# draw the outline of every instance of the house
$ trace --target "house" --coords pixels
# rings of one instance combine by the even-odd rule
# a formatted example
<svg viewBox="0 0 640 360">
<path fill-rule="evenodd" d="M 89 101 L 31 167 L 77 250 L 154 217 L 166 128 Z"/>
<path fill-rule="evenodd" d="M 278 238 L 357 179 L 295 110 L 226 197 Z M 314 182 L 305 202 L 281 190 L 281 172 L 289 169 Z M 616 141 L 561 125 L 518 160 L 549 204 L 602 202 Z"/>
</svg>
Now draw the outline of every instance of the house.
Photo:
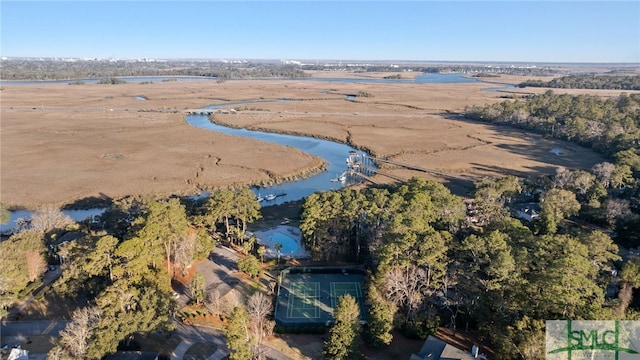
<svg viewBox="0 0 640 360">
<path fill-rule="evenodd" d="M 541 209 L 539 203 L 525 203 L 515 204 L 512 208 L 512 212 L 515 217 L 531 222 L 535 219 L 539 217 L 539 214 Z"/>
<path fill-rule="evenodd" d="M 431 335 L 425 340 L 425 342 L 417 354 L 412 354 L 409 360 L 472 360 L 480 358 L 486 358 L 482 355 L 477 355 L 477 346 L 467 351 L 457 348 Z M 474 357 L 471 350 L 475 350 L 476 354 Z"/>
<path fill-rule="evenodd" d="M 12 348 L 8 358 L 8 360 L 28 360 L 29 358 L 29 351 L 21 349 L 19 347 L 17 348 Z"/>
</svg>

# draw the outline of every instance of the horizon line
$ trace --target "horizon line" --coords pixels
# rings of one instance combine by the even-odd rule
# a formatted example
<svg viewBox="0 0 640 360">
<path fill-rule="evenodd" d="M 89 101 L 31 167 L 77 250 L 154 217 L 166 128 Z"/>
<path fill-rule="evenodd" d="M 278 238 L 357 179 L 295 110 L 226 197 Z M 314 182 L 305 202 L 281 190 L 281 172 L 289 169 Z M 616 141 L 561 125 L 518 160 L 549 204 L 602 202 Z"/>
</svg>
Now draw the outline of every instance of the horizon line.
<svg viewBox="0 0 640 360">
<path fill-rule="evenodd" d="M 232 61 L 274 61 L 278 62 L 289 61 L 318 61 L 342 63 L 363 62 L 388 63 L 459 63 L 463 64 L 476 63 L 487 63 L 510 64 L 514 63 L 525 64 L 590 64 L 595 65 L 599 64 L 604 65 L 640 65 L 640 61 L 636 62 L 620 61 L 550 61 L 536 60 L 532 61 L 526 60 L 418 60 L 396 59 L 361 59 L 301 58 L 262 58 L 240 57 L 119 57 L 111 56 L 107 57 L 93 56 L 6 56 L 2 55 L 0 60 L 14 60 L 19 59 L 40 60 L 62 60 L 66 59 L 81 60 L 134 60 L 138 61 L 145 60 L 183 61 L 187 60 L 196 61 L 215 61 L 219 62 Z"/>
</svg>

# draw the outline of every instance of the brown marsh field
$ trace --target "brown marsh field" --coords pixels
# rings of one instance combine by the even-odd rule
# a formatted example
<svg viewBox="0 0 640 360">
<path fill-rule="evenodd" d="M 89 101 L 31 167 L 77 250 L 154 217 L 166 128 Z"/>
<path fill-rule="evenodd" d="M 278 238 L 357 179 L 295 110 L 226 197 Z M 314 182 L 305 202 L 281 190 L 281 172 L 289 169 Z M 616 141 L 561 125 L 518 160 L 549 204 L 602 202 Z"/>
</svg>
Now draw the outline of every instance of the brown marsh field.
<svg viewBox="0 0 640 360">
<path fill-rule="evenodd" d="M 348 143 L 357 148 L 366 149 L 378 157 L 474 179 L 512 174 L 523 176 L 555 172 L 556 167 L 587 168 L 604 160 L 600 155 L 577 146 L 512 129 L 465 121 L 457 114 L 467 106 L 498 102 L 521 93 L 541 92 L 547 89 L 511 89 L 507 92 L 489 92 L 481 90 L 496 85 L 484 83 L 427 84 L 407 83 L 350 83 L 281 79 L 275 80 L 178 81 L 109 85 L 93 84 L 75 85 L 61 84 L 3 85 L 1 90 L 0 133 L 1 172 L 0 177 L 0 201 L 9 206 L 33 207 L 43 203 L 68 204 L 84 198 L 97 197 L 117 198 L 139 194 L 154 195 L 185 194 L 237 184 L 263 184 L 292 178 L 317 170 L 322 164 L 322 160 L 291 148 L 222 134 L 190 126 L 185 122 L 183 110 L 227 102 L 254 102 L 236 107 L 237 113 L 212 115 L 215 121 L 233 126 L 309 135 Z M 390 73 L 366 74 L 318 72 L 313 77 L 384 77 Z M 401 178 L 430 175 L 398 167 L 385 167 L 384 171 Z M 489 80 L 502 83 L 518 83 L 531 78 L 505 76 Z M 618 91 L 571 91 L 611 96 L 620 95 Z M 374 181 L 381 183 L 393 182 L 391 178 L 376 174 Z M 346 94 L 364 94 L 347 100 Z"/>
</svg>

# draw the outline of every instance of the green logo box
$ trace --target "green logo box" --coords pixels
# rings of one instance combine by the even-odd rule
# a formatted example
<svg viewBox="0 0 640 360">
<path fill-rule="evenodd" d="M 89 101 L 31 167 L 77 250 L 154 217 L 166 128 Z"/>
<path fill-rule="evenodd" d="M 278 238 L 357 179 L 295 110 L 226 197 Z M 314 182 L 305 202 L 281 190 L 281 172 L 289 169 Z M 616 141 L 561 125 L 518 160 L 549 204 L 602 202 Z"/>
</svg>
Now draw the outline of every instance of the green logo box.
<svg viewBox="0 0 640 360">
<path fill-rule="evenodd" d="M 547 320 L 546 325 L 546 359 L 553 360 L 640 360 L 640 321 L 621 321 L 609 320 L 605 321 L 585 320 Z"/>
</svg>

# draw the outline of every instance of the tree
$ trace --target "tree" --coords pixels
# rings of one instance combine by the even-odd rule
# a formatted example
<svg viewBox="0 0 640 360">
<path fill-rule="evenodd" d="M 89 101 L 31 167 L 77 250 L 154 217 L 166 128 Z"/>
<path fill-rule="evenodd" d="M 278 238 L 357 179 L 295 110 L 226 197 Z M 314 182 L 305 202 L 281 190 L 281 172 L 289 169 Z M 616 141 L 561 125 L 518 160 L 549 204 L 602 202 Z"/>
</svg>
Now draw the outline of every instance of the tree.
<svg viewBox="0 0 640 360">
<path fill-rule="evenodd" d="M 347 294 L 339 298 L 334 314 L 335 322 L 330 331 L 329 339 L 324 344 L 324 348 L 323 352 L 326 359 L 334 359 L 338 360 L 347 359 L 354 359 L 359 357 L 358 347 L 360 343 L 360 321 L 359 323 L 360 312 L 359 307 L 355 299 L 351 295 Z"/>
<path fill-rule="evenodd" d="M 46 270 L 46 262 L 43 255 L 46 251 L 41 234 L 33 230 L 27 230 L 13 235 L 8 239 L 0 242 L 0 273 L 3 277 L 3 281 L 5 289 L 3 293 L 7 298 L 4 300 L 9 301 L 19 294 L 29 283 L 38 279 Z"/>
<path fill-rule="evenodd" d="M 115 251 L 118 244 L 119 240 L 112 236 L 108 235 L 101 238 L 97 241 L 93 250 L 87 255 L 87 260 L 83 265 L 83 269 L 91 276 L 103 276 L 108 273 L 109 280 L 113 282 L 113 267 L 116 261 L 115 256 Z"/>
<path fill-rule="evenodd" d="M 252 359 L 252 353 L 254 340 L 251 336 L 249 331 L 250 325 L 250 321 L 249 316 L 245 308 L 237 305 L 231 312 L 228 325 L 226 329 L 227 345 L 230 351 L 229 358 L 231 360 L 247 360 Z"/>
<path fill-rule="evenodd" d="M 192 297 L 196 302 L 196 304 L 199 304 L 205 300 L 206 296 L 206 282 L 204 277 L 201 272 L 196 272 L 189 285 L 189 287 Z"/>
<path fill-rule="evenodd" d="M 62 349 L 73 358 L 81 359 L 86 357 L 90 342 L 94 332 L 94 326 L 100 321 L 101 313 L 99 308 L 95 306 L 90 306 L 73 311 L 71 322 L 61 331 L 59 343 Z"/>
<path fill-rule="evenodd" d="M 393 329 L 393 321 L 396 310 L 395 304 L 383 298 L 373 283 L 369 285 L 367 293 L 367 299 L 369 307 L 369 314 L 368 325 L 366 329 L 366 335 L 367 342 L 377 347 L 389 345 L 393 338 L 391 332 Z"/>
<path fill-rule="evenodd" d="M 262 269 L 259 262 L 256 257 L 250 254 L 238 260 L 238 269 L 246 273 L 252 277 L 252 278 L 260 275 Z"/>
<path fill-rule="evenodd" d="M 277 261 L 278 265 L 280 263 L 280 259 L 281 251 L 283 247 L 283 245 L 281 243 L 277 242 L 274 246 L 277 252 Z"/>
<path fill-rule="evenodd" d="M 579 211 L 581 206 L 579 202 L 577 201 L 574 193 L 567 190 L 554 188 L 544 192 L 541 196 L 541 212 L 540 216 L 544 222 L 546 233 L 555 233 L 557 229 L 557 223 L 569 216 L 576 215 Z"/>
<path fill-rule="evenodd" d="M 257 253 L 260 257 L 261 264 L 262 262 L 263 264 L 263 260 L 265 253 L 266 255 L 266 246 L 262 245 L 260 245 L 257 249 Z"/>
<path fill-rule="evenodd" d="M 483 180 L 475 184 L 476 188 L 474 202 L 473 206 L 476 212 L 475 216 L 480 226 L 486 225 L 494 222 L 498 222 L 503 219 L 509 216 L 509 212 L 505 206 L 509 199 L 521 191 L 521 186 L 519 178 L 509 176 L 495 181 L 487 180 Z"/>
<path fill-rule="evenodd" d="M 596 177 L 599 182 L 606 188 L 610 187 L 611 182 L 611 178 L 613 173 L 615 169 L 615 165 L 611 163 L 606 162 L 596 164 L 592 167 L 592 171 Z"/>
<path fill-rule="evenodd" d="M 52 205 L 44 205 L 37 209 L 31 220 L 31 228 L 35 231 L 43 235 L 53 230 L 66 228 L 66 227 L 75 223 L 70 217 L 64 214 L 56 207 Z"/>
<path fill-rule="evenodd" d="M 272 333 L 274 325 L 273 321 L 269 320 L 268 316 L 273 312 L 273 306 L 272 299 L 260 292 L 255 292 L 249 299 L 247 303 L 247 309 L 251 324 L 251 328 L 256 344 L 255 353 L 261 355 L 264 353 L 262 347 L 265 337 Z"/>
<path fill-rule="evenodd" d="M 640 259 L 633 259 L 626 262 L 621 270 L 620 274 L 621 284 L 618 296 L 620 300 L 618 311 L 622 314 L 624 314 L 632 300 L 633 294 L 633 289 L 640 288 Z"/>
<path fill-rule="evenodd" d="M 255 244 L 257 240 L 257 236 L 253 235 L 251 237 L 242 244 L 242 252 L 246 255 L 247 255 L 252 251 Z"/>
<path fill-rule="evenodd" d="M 40 276 L 46 272 L 47 267 L 47 263 L 43 255 L 37 251 L 31 250 L 27 250 L 24 252 L 27 269 L 27 279 L 30 283 L 36 280 L 41 277 Z"/>
<path fill-rule="evenodd" d="M 260 205 L 256 198 L 255 194 L 248 188 L 244 188 L 234 194 L 233 208 L 233 215 L 236 219 L 239 232 L 239 239 L 244 241 L 247 224 L 252 222 L 261 218 Z"/>
<path fill-rule="evenodd" d="M 605 201 L 605 217 L 608 223 L 613 226 L 617 221 L 618 219 L 623 218 L 631 214 L 630 201 L 626 199 L 610 198 Z"/>
<path fill-rule="evenodd" d="M 154 267 L 156 266 L 156 262 L 162 258 L 164 251 L 164 256 L 167 266 L 167 271 L 171 274 L 171 263 L 176 245 L 188 232 L 188 225 L 185 208 L 176 198 L 165 201 L 157 201 L 150 204 L 147 213 L 139 220 L 143 225 L 137 235 L 142 240 L 146 243 L 146 249 Z"/>
<path fill-rule="evenodd" d="M 205 301 L 205 306 L 210 313 L 214 315 L 218 315 L 222 314 L 224 309 L 224 305 L 222 297 L 219 291 L 215 290 L 207 294 L 207 297 Z"/>
<path fill-rule="evenodd" d="M 633 172 L 629 165 L 616 165 L 611 175 L 611 186 L 615 188 L 622 188 L 627 185 L 632 183 L 634 181 Z"/>
<path fill-rule="evenodd" d="M 237 235 L 235 240 L 243 242 L 247 224 L 261 217 L 260 210 L 260 205 L 256 198 L 255 194 L 248 188 L 244 188 L 236 192 L 227 189 L 218 191 L 211 196 L 208 201 L 206 207 L 206 213 L 205 217 L 207 221 L 213 224 L 218 221 L 224 222 L 226 240 L 231 242 L 231 237 L 234 233 Z M 233 232 L 230 220 L 235 219 L 235 225 Z"/>
<path fill-rule="evenodd" d="M 197 233 L 190 228 L 186 234 L 181 235 L 179 240 L 173 242 L 173 254 L 174 272 L 176 267 L 182 271 L 182 275 L 186 275 L 194 259 L 197 246 Z"/>
</svg>

